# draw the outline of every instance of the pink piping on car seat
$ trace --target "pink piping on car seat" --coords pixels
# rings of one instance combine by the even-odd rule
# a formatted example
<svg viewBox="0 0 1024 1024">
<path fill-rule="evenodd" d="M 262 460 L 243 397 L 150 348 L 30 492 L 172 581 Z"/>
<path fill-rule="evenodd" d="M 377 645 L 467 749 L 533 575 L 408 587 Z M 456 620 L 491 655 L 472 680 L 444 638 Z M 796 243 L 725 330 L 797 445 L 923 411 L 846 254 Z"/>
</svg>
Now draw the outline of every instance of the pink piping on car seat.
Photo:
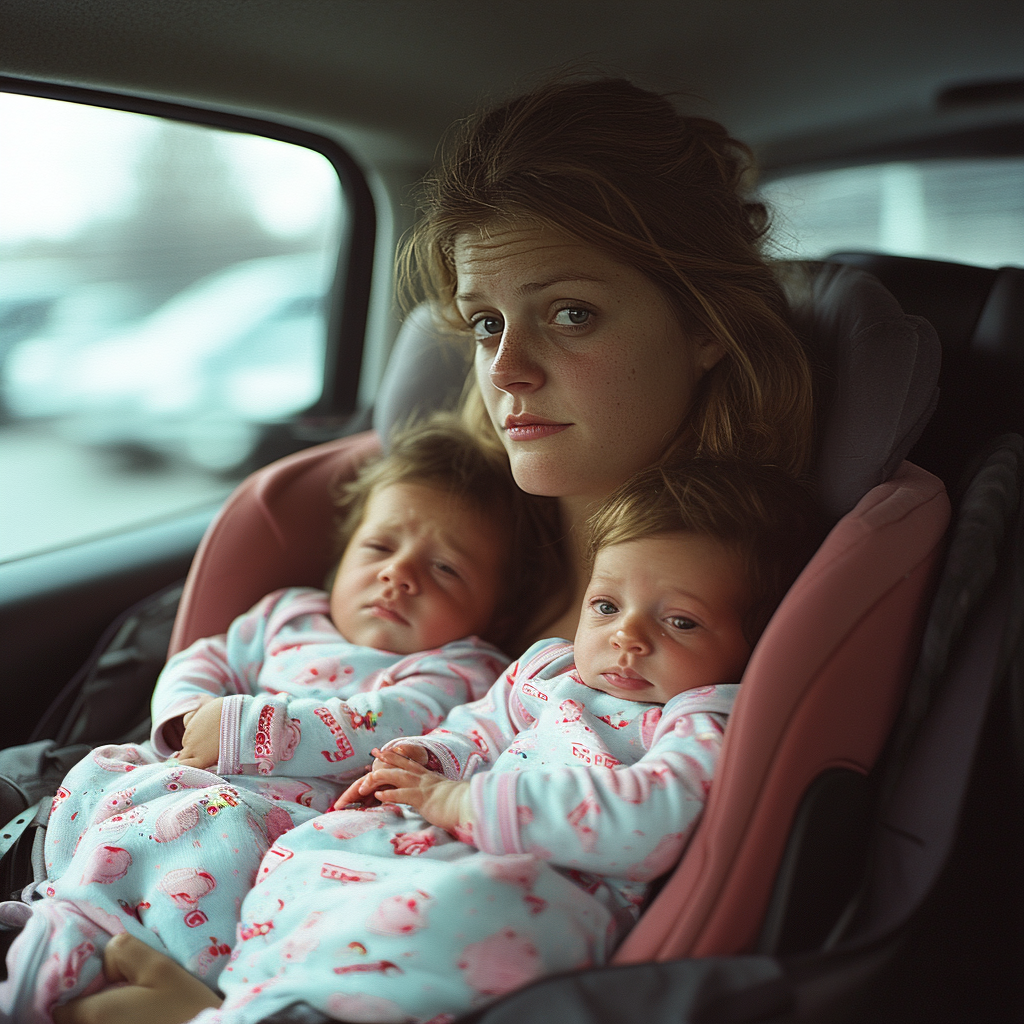
<svg viewBox="0 0 1024 1024">
<path fill-rule="evenodd" d="M 732 954 L 748 950 L 757 936 L 797 805 L 810 782 L 826 768 L 840 766 L 868 772 L 889 732 L 911 672 L 950 510 L 941 480 L 906 462 L 889 482 L 874 488 L 835 527 L 780 606 L 752 655 L 727 732 L 722 756 L 704 816 L 680 864 L 616 954 L 616 963 Z"/>
<path fill-rule="evenodd" d="M 332 561 L 332 525 L 334 510 L 330 492 L 335 482 L 353 477 L 356 466 L 380 450 L 377 434 L 366 432 L 307 449 L 262 468 L 240 484 L 225 504 L 203 538 L 189 572 L 169 648 L 170 656 L 201 637 L 224 632 L 234 617 L 251 608 L 264 594 L 285 586 L 322 586 Z"/>
</svg>

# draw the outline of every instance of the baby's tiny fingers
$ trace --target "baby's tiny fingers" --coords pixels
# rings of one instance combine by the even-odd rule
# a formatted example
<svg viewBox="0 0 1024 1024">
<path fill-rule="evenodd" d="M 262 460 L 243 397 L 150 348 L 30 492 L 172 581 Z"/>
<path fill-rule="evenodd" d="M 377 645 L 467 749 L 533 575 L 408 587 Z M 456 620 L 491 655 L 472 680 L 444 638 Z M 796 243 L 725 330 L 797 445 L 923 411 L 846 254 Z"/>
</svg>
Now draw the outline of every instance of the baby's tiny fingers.
<svg viewBox="0 0 1024 1024">
<path fill-rule="evenodd" d="M 411 803 L 410 795 L 414 791 L 398 787 L 388 787 L 376 791 L 374 795 L 380 802 L 407 804 Z"/>
<path fill-rule="evenodd" d="M 419 763 L 413 759 L 408 757 L 395 748 L 390 748 L 382 752 L 381 757 L 387 764 L 393 768 L 406 771 L 418 769 L 422 767 Z"/>
<path fill-rule="evenodd" d="M 333 804 L 333 809 L 341 809 L 348 804 L 360 798 L 362 794 L 362 785 L 363 779 L 358 779 L 347 787 L 339 796 Z"/>
</svg>

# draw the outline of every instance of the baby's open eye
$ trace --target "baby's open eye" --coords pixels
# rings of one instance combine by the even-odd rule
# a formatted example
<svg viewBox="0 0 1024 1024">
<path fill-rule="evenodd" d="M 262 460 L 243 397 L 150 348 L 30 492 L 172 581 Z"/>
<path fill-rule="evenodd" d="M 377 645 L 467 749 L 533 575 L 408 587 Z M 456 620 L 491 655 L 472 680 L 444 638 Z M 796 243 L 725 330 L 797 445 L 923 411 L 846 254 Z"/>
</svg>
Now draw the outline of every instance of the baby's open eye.
<svg viewBox="0 0 1024 1024">
<path fill-rule="evenodd" d="M 471 327 L 477 341 L 484 341 L 496 335 L 501 334 L 504 329 L 504 324 L 502 318 L 493 316 L 483 316 L 471 322 Z"/>
<path fill-rule="evenodd" d="M 573 307 L 568 307 L 559 311 L 554 318 L 554 322 L 561 326 L 581 326 L 587 323 L 592 315 L 590 311 L 585 309 Z"/>
<path fill-rule="evenodd" d="M 678 630 L 691 630 L 697 628 L 697 623 L 693 620 L 683 616 L 672 616 L 667 621 L 672 628 Z"/>
<path fill-rule="evenodd" d="M 604 616 L 616 614 L 618 610 L 616 605 L 611 601 L 604 599 L 595 599 L 591 604 L 591 606 L 597 614 Z"/>
</svg>

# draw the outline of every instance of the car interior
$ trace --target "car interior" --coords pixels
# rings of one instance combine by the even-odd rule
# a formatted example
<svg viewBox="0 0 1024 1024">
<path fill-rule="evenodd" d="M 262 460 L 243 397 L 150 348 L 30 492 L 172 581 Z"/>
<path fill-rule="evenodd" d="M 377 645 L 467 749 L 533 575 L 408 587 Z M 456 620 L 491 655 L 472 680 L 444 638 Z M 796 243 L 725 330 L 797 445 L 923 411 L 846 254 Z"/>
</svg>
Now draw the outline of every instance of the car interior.
<svg viewBox="0 0 1024 1024">
<path fill-rule="evenodd" d="M 251 3 L 0 0 L 0 188 L 13 214 L 0 235 L 0 627 L 3 689 L 11 709 L 0 723 L 0 749 L 47 741 L 92 745 L 146 734 L 148 688 L 165 657 L 217 631 L 276 586 L 320 585 L 330 562 L 331 491 L 408 416 L 457 402 L 470 359 L 424 305 L 403 313 L 392 273 L 396 246 L 415 216 L 413 191 L 452 121 L 558 74 L 623 75 L 723 124 L 753 147 L 776 227 L 771 254 L 820 384 L 814 481 L 833 528 L 774 616 L 748 667 L 706 810 L 688 847 L 608 966 L 537 983 L 471 1015 L 482 1021 L 1014 1021 L 1024 1014 L 1024 567 L 1020 508 L 1024 450 L 1024 8 L 1001 0 L 843 4 L 788 0 L 643 0 L 631 5 L 528 1 L 496 9 L 460 0 L 257 0 Z M 90 168 L 80 211 L 43 224 Z M 319 160 L 308 172 L 259 144 L 269 140 Z M 46 111 L 71 107 L 101 118 L 78 126 Z M 143 118 L 120 137 L 103 117 Z M 97 211 L 101 196 L 121 190 L 127 204 Z"/>
</svg>

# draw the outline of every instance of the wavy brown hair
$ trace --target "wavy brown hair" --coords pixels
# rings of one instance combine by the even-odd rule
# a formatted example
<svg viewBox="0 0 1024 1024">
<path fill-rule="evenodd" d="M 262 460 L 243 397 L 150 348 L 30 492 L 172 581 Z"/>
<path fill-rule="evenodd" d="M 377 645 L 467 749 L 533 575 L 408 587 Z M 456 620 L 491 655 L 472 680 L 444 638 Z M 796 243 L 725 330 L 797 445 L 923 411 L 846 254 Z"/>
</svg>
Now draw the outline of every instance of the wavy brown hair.
<svg viewBox="0 0 1024 1024">
<path fill-rule="evenodd" d="M 752 152 L 713 120 L 680 114 L 667 97 L 640 88 L 621 78 L 581 81 L 558 80 L 457 125 L 444 144 L 440 164 L 422 183 L 418 201 L 422 216 L 405 241 L 399 259 L 400 284 L 407 304 L 430 298 L 453 324 L 463 325 L 453 304 L 457 284 L 453 253 L 458 236 L 501 224 L 536 224 L 561 231 L 644 273 L 670 300 L 685 331 L 722 344 L 726 355 L 703 378 L 678 434 L 665 451 L 778 465 L 795 477 L 808 471 L 812 437 L 811 373 L 806 353 L 789 324 L 786 301 L 760 247 L 769 222 L 765 206 L 746 197 L 753 172 Z M 477 389 L 470 389 L 469 420 L 486 416 Z"/>
</svg>

